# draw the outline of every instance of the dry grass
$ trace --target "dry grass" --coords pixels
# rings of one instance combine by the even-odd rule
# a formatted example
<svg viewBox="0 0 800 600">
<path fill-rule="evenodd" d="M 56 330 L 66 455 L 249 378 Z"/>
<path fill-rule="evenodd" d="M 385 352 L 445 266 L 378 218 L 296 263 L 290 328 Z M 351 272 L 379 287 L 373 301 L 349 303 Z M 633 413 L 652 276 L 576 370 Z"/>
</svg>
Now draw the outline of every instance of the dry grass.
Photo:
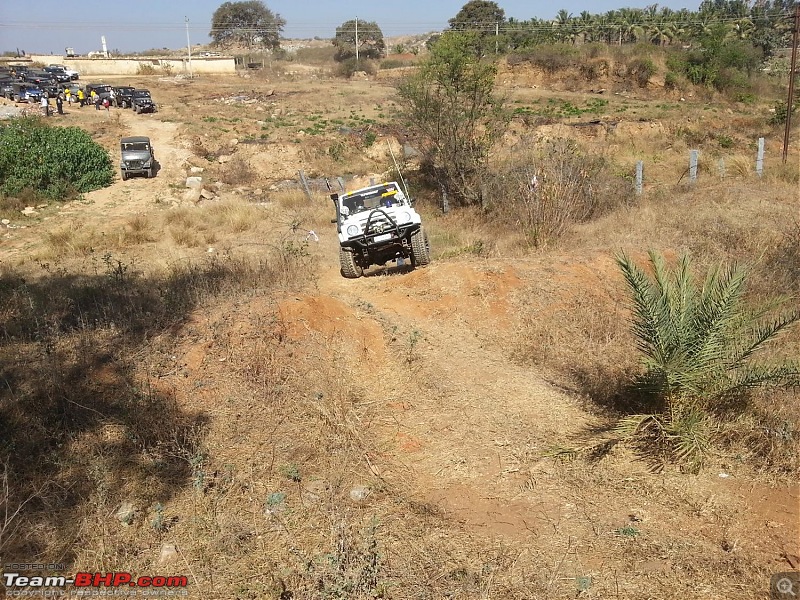
<svg viewBox="0 0 800 600">
<path fill-rule="evenodd" d="M 797 169 L 769 163 L 762 181 L 753 176 L 747 145 L 730 149 L 742 158 L 741 171 L 720 182 L 714 175 L 718 137 L 691 138 L 701 130 L 676 133 L 681 112 L 670 125 L 581 141 L 587 152 L 613 160 L 613 176 L 631 176 L 635 160 L 646 159 L 646 195 L 633 205 L 606 198 L 616 207 L 588 222 L 569 224 L 556 247 L 532 251 L 518 226 L 488 221 L 478 208 L 440 214 L 436 192 L 417 194 L 434 249 L 435 264 L 416 272 L 343 283 L 337 278 L 331 202 L 321 193 L 309 202 L 300 191 L 264 192 L 265 207 L 234 199 L 149 212 L 104 224 L 105 236 L 83 221 L 51 229 L 40 252 L 48 267 L 0 263 L 0 400 L 4 438 L 17 444 L 4 469 L 12 485 L 0 489 L 0 500 L 13 510 L 32 497 L 1 538 L 5 556 L 68 561 L 80 570 L 186 573 L 192 595 L 205 598 L 567 598 L 667 598 L 685 595 L 750 599 L 765 589 L 768 573 L 783 567 L 777 542 L 785 529 L 763 525 L 781 518 L 759 512 L 776 496 L 746 469 L 753 463 L 772 475 L 796 461 L 797 418 L 793 395 L 755 396 L 749 411 L 722 433 L 719 471 L 736 475 L 725 481 L 708 472 L 690 478 L 672 471 L 653 476 L 628 448 L 614 446 L 600 461 L 551 457 L 554 446 L 568 442 L 596 443 L 606 414 L 623 408 L 621 395 L 637 363 L 626 321 L 623 288 L 610 258 L 615 251 L 690 250 L 700 265 L 731 258 L 764 264 L 751 281 L 753 297 L 798 290 Z M 183 134 L 209 133 L 188 148 L 213 159 L 231 138 L 260 134 L 253 123 L 269 112 L 234 112 L 212 98 L 275 87 L 296 113 L 373 114 L 394 90 L 350 81 L 327 94 L 329 84 L 250 80 L 210 78 L 179 90 L 151 81 L 166 106 L 157 118 L 179 118 L 187 94 L 197 94 Z M 303 145 L 296 162 L 331 177 L 350 171 L 378 172 L 384 167 L 366 159 L 337 162 L 326 152 L 339 137 L 333 133 Z M 707 163 L 698 186 L 676 185 L 686 167 L 689 142 L 699 142 Z M 268 171 L 249 172 L 246 163 L 231 175 L 268 190 Z M 643 101 L 630 109 L 613 97 L 625 120 L 660 112 Z M 138 509 L 128 527 L 113 516 L 124 501 Z M 747 114 L 739 127 L 744 145 L 759 130 Z M 505 292 L 496 282 L 511 271 L 519 278 Z M 350 499 L 358 484 L 371 490 L 365 502 Z M 799 341 L 786 338 L 782 347 L 800 355 Z M 176 545 L 177 556 L 160 559 L 164 545 Z M 312 228 L 322 237 L 319 245 L 304 240 Z M 275 137 L 297 135 L 288 126 Z"/>
</svg>

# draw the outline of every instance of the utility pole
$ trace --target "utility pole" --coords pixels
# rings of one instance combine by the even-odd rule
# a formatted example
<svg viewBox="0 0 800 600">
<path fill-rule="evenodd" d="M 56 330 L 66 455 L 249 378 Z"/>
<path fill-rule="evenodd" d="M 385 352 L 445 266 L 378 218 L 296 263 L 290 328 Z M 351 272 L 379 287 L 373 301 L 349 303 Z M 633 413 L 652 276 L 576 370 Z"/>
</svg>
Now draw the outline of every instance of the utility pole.
<svg viewBox="0 0 800 600">
<path fill-rule="evenodd" d="M 191 57 L 191 46 L 189 34 L 189 22 L 188 17 L 185 17 L 186 31 L 187 40 L 188 62 L 188 66 L 190 78 L 193 78 L 192 66 Z"/>
<path fill-rule="evenodd" d="M 496 40 L 495 45 L 495 54 L 499 54 L 498 42 L 499 44 L 499 22 L 496 22 L 495 27 L 495 36 Z"/>
<path fill-rule="evenodd" d="M 358 70 L 359 53 L 358 30 L 358 17 L 356 17 L 355 20 L 355 40 L 356 62 L 356 70 Z"/>
<path fill-rule="evenodd" d="M 800 31 L 800 3 L 795 8 L 792 48 L 788 95 L 787 99 L 786 122 L 785 127 L 782 160 L 784 164 L 787 162 L 789 141 L 793 103 L 795 73 L 797 69 L 798 36 Z"/>
</svg>

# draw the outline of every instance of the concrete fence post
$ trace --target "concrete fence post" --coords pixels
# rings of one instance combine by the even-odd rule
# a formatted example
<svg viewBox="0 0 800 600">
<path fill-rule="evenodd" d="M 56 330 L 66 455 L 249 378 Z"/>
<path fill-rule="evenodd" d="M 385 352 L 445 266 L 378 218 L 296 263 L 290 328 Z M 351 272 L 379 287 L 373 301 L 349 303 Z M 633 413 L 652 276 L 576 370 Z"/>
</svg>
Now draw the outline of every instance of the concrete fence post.
<svg viewBox="0 0 800 600">
<path fill-rule="evenodd" d="M 637 195 L 642 195 L 643 191 L 643 161 L 639 160 L 636 164 L 636 180 L 635 187 Z"/>
<path fill-rule="evenodd" d="M 691 150 L 690 153 L 689 179 L 690 182 L 694 183 L 697 179 L 698 166 L 699 150 Z"/>
</svg>

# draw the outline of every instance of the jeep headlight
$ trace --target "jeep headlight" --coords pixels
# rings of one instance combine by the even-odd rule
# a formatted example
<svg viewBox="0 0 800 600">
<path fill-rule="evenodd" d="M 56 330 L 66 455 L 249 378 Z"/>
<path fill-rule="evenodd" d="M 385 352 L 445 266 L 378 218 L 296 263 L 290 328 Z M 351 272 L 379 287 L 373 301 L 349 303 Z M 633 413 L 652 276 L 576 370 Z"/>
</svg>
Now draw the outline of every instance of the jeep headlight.
<svg viewBox="0 0 800 600">
<path fill-rule="evenodd" d="M 351 225 L 349 226 L 348 226 L 346 231 L 349 236 L 355 236 L 359 234 L 360 230 L 358 226 L 356 225 Z"/>
<path fill-rule="evenodd" d="M 404 211 L 399 214 L 399 216 L 400 222 L 404 223 L 409 222 L 411 221 L 411 217 L 410 213 Z"/>
</svg>

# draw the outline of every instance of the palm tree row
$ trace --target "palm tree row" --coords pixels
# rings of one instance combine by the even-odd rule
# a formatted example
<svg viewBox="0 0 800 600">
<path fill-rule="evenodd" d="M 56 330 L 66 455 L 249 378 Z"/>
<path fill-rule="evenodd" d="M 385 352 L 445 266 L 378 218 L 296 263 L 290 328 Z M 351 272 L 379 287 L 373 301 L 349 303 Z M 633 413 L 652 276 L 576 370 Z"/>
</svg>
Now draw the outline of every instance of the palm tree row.
<svg viewBox="0 0 800 600">
<path fill-rule="evenodd" d="M 654 4 L 645 8 L 623 8 L 596 15 L 585 11 L 576 16 L 562 8 L 552 20 L 534 19 L 522 21 L 511 18 L 499 25 L 511 50 L 548 42 L 625 44 L 646 42 L 661 46 L 690 43 L 709 35 L 716 28 L 722 28 L 725 39 L 747 39 L 770 55 L 776 49 L 789 44 L 792 21 L 790 17 L 797 0 L 767 0 L 750 7 L 745 0 L 703 0 L 697 12 L 686 9 L 676 10 Z M 496 31 L 493 22 L 490 29 Z"/>
</svg>

